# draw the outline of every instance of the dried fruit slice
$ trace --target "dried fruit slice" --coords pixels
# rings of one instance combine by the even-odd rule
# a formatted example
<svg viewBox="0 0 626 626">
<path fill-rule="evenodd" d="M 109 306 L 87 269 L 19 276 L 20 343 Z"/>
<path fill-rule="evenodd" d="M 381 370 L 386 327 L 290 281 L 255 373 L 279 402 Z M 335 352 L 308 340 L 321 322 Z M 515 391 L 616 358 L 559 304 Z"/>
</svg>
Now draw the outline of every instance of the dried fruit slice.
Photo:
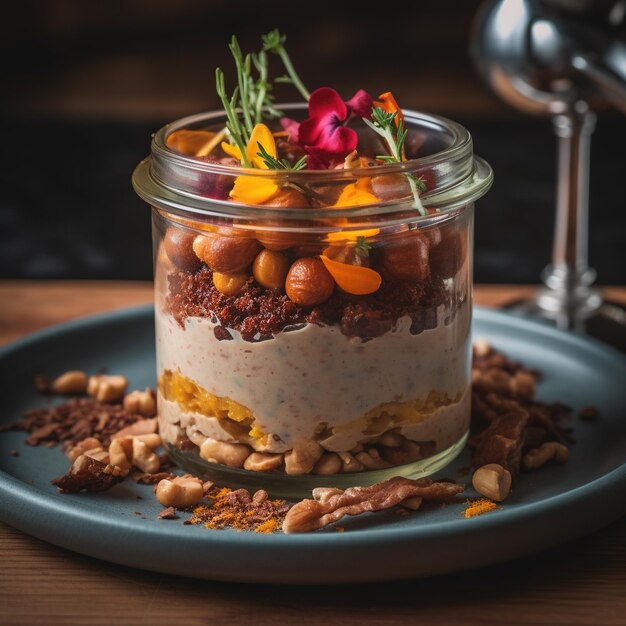
<svg viewBox="0 0 626 626">
<path fill-rule="evenodd" d="M 380 274 L 374 270 L 366 267 L 341 263 L 333 260 L 322 254 L 321 259 L 329 273 L 331 274 L 339 287 L 348 293 L 355 295 L 365 295 L 373 293 L 379 289 L 382 281 Z"/>
</svg>

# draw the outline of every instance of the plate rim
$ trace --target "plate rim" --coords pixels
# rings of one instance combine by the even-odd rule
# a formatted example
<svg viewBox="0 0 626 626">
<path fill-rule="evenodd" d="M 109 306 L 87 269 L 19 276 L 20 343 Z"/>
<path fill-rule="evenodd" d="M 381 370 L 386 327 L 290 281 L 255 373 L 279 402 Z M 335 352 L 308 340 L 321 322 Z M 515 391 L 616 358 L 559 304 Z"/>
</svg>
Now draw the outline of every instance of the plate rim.
<svg viewBox="0 0 626 626">
<path fill-rule="evenodd" d="M 28 508 L 34 507 L 39 518 L 46 519 L 62 517 L 67 523 L 90 527 L 82 533 L 93 533 L 94 529 L 121 536 L 131 541 L 141 536 L 157 540 L 172 541 L 209 549 L 213 546 L 229 547 L 235 542 L 241 547 L 258 547 L 306 550 L 317 550 L 342 545 L 352 549 L 375 543 L 379 546 L 406 545 L 428 539 L 441 539 L 457 534 L 461 527 L 463 536 L 470 537 L 489 532 L 509 523 L 519 524 L 531 520 L 536 522 L 559 511 L 563 513 L 578 507 L 588 500 L 597 500 L 626 485 L 626 461 L 619 466 L 587 483 L 535 502 L 519 503 L 512 509 L 503 508 L 489 515 L 468 519 L 461 517 L 432 524 L 417 524 L 410 526 L 381 526 L 363 529 L 353 533 L 317 533 L 262 535 L 229 531 L 207 531 L 185 534 L 171 534 L 166 527 L 142 524 L 143 520 L 136 518 L 107 517 L 103 510 L 59 505 L 58 494 L 48 493 L 33 485 L 27 483 L 0 469 L 0 499 L 7 505 L 0 508 L 0 518 L 4 521 L 37 536 L 52 543 L 71 549 L 67 542 L 48 539 L 36 524 L 29 523 L 24 516 Z M 597 357 L 611 361 L 626 374 L 626 357 L 612 347 L 591 338 L 571 334 L 535 320 L 493 309 L 474 307 L 475 320 L 490 325 L 515 326 L 536 335 L 547 336 L 594 353 Z M 104 324 L 112 324 L 153 315 L 154 305 L 148 304 L 82 317 L 29 334 L 0 348 L 0 360 L 28 346 L 58 335 Z M 602 518 L 606 524 L 626 513 L 626 501 L 606 509 Z M 113 562 L 122 562 L 111 557 Z"/>
</svg>

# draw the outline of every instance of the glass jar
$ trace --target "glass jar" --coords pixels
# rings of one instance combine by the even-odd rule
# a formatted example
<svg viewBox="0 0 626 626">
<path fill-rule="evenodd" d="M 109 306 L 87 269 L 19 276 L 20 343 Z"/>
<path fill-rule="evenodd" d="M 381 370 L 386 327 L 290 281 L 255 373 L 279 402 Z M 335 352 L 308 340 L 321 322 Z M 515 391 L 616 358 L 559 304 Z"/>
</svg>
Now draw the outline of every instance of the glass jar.
<svg viewBox="0 0 626 626">
<path fill-rule="evenodd" d="M 199 156 L 218 143 L 225 118 L 221 112 L 192 116 L 167 125 L 154 135 L 151 155 L 138 166 L 132 179 L 137 193 L 152 206 L 154 242 L 156 337 L 160 434 L 173 460 L 184 469 L 229 487 L 264 488 L 276 496 L 301 497 L 317 486 L 367 485 L 398 474 L 413 478 L 436 472 L 462 451 L 469 429 L 471 388 L 472 231 L 474 202 L 492 185 L 492 171 L 484 161 L 474 156 L 470 134 L 455 121 L 406 110 L 406 162 L 377 165 L 362 159 L 334 169 L 293 171 L 245 169 L 217 149 L 208 157 Z M 291 117 L 306 117 L 303 105 L 282 105 Z M 420 208 L 411 190 L 411 179 L 423 186 Z M 356 126 L 361 142 L 374 141 L 365 127 Z M 237 193 L 247 188 L 244 202 Z"/>
</svg>

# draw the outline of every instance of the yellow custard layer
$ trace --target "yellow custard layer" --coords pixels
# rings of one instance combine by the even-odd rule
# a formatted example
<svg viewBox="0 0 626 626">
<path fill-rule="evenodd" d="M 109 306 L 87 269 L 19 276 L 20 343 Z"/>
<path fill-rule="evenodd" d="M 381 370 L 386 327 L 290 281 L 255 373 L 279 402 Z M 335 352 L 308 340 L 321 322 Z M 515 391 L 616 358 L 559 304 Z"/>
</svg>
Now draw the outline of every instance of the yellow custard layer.
<svg viewBox="0 0 626 626">
<path fill-rule="evenodd" d="M 216 418 L 224 430 L 241 442 L 266 445 L 272 431 L 271 427 L 262 428 L 257 422 L 251 409 L 227 397 L 221 397 L 211 393 L 178 371 L 165 370 L 158 380 L 159 390 L 164 399 L 176 403 L 183 413 L 193 413 Z M 425 398 L 411 401 L 394 401 L 381 404 L 372 409 L 360 418 L 344 424 L 336 425 L 325 422 L 320 423 L 316 431 L 316 437 L 324 446 L 324 440 L 347 433 L 359 433 L 365 439 L 372 439 L 395 427 L 422 422 L 442 408 L 460 402 L 462 393 L 451 399 L 448 394 L 432 391 Z M 297 416 L 294 416 L 294 428 L 297 428 Z"/>
</svg>

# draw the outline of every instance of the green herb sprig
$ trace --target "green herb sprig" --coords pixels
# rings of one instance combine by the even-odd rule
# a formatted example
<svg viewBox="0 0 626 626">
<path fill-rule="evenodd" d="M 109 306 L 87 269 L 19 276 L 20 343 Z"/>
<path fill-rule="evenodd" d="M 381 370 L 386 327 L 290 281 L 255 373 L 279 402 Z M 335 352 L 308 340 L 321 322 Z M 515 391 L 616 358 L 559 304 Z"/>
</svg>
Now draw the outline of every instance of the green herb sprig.
<svg viewBox="0 0 626 626">
<path fill-rule="evenodd" d="M 355 247 L 356 254 L 361 257 L 369 257 L 370 252 L 372 245 L 365 236 L 357 236 Z"/>
<path fill-rule="evenodd" d="M 396 120 L 397 112 L 387 112 L 379 107 L 372 107 L 371 120 L 366 118 L 362 118 L 365 123 L 375 132 L 383 138 L 388 146 L 390 154 L 376 156 L 377 159 L 387 163 L 403 163 L 403 150 L 407 135 L 407 131 L 402 120 L 399 120 L 396 126 Z M 420 192 L 424 192 L 426 188 L 425 183 L 422 177 L 417 177 L 411 173 L 405 173 L 414 198 L 413 207 L 423 216 L 428 215 L 421 201 Z"/>
<path fill-rule="evenodd" d="M 263 50 L 271 52 L 279 56 L 288 75 L 277 78 L 274 82 L 281 83 L 286 83 L 294 85 L 298 90 L 305 100 L 309 101 L 310 94 L 298 75 L 292 63 L 284 45 L 286 41 L 286 35 L 281 34 L 278 28 L 262 36 L 263 46 Z"/>
<path fill-rule="evenodd" d="M 251 133 L 255 125 L 265 120 L 279 117 L 283 114 L 274 106 L 273 83 L 269 78 L 268 51 L 279 55 L 289 75 L 273 82 L 291 82 L 307 100 L 310 95 L 295 71 L 284 46 L 286 38 L 276 29 L 262 36 L 263 48 L 257 53 L 249 53 L 244 56 L 236 36 L 232 37 L 229 48 L 235 62 L 237 77 L 237 85 L 229 97 L 226 91 L 224 73 L 220 68 L 216 68 L 216 90 L 226 114 L 226 126 L 231 142 L 236 144 L 242 155 L 242 164 L 248 167 L 252 166 L 245 155 L 245 147 L 249 142 Z"/>
<path fill-rule="evenodd" d="M 278 159 L 269 154 L 261 143 L 257 141 L 257 145 L 260 151 L 256 154 L 261 157 L 269 169 L 276 170 L 298 171 L 304 168 L 306 165 L 307 156 L 305 155 L 292 165 L 287 159 Z"/>
<path fill-rule="evenodd" d="M 247 167 L 252 167 L 246 155 L 246 146 L 249 140 L 249 136 L 239 117 L 237 107 L 239 96 L 239 87 L 236 87 L 230 99 L 226 93 L 224 73 L 220 68 L 216 68 L 216 90 L 221 101 L 226 114 L 226 127 L 230 136 L 240 150 L 242 157 L 242 164 Z"/>
</svg>

